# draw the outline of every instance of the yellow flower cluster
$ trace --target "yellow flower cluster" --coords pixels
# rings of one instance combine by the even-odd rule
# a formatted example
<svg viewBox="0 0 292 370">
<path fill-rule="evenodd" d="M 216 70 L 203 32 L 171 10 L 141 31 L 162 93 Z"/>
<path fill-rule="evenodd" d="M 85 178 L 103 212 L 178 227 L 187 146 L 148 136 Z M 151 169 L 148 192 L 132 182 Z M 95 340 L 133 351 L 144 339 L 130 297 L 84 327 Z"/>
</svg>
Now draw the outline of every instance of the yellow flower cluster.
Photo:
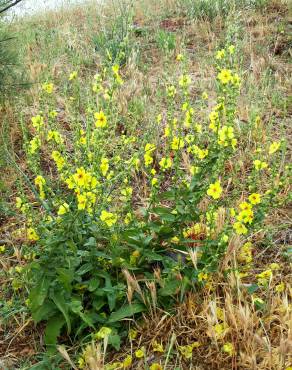
<svg viewBox="0 0 292 370">
<path fill-rule="evenodd" d="M 38 175 L 35 179 L 35 184 L 39 189 L 40 198 L 43 199 L 45 198 L 44 185 L 46 184 L 46 180 L 40 175 Z"/>
<path fill-rule="evenodd" d="M 221 195 L 223 190 L 221 186 L 220 182 L 219 180 L 214 183 L 210 184 L 210 185 L 206 193 L 214 199 L 219 199 Z"/>
<path fill-rule="evenodd" d="M 117 221 L 118 217 L 116 214 L 109 212 L 105 211 L 107 210 L 102 210 L 101 213 L 100 217 L 101 221 L 102 221 L 109 227 L 113 226 Z"/>
<path fill-rule="evenodd" d="M 156 147 L 154 144 L 148 143 L 146 143 L 144 151 L 145 151 L 144 158 L 145 166 L 147 167 L 153 163 L 153 158 L 152 153 L 155 151 Z"/>
</svg>

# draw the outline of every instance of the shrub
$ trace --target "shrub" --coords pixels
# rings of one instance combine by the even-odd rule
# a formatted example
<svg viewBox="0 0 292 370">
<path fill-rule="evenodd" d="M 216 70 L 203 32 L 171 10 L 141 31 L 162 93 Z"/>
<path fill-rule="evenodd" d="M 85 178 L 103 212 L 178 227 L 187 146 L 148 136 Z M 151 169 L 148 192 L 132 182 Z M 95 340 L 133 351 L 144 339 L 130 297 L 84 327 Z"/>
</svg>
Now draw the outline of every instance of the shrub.
<svg viewBox="0 0 292 370">
<path fill-rule="evenodd" d="M 178 55 L 176 65 L 179 75 L 172 84 L 166 83 L 163 95 L 163 103 L 157 106 L 156 131 L 151 129 L 142 136 L 121 133 L 119 129 L 121 120 L 125 120 L 118 108 L 118 101 L 124 82 L 118 65 L 103 69 L 94 79 L 92 96 L 88 100 L 85 114 L 76 110 L 79 79 L 76 71 L 69 76 L 72 94 L 68 102 L 67 121 L 71 129 L 60 128 L 59 116 L 56 110 L 55 87 L 51 82 L 43 84 L 40 96 L 41 110 L 27 126 L 23 123 L 25 135 L 25 147 L 30 174 L 26 179 L 30 188 L 16 199 L 17 206 L 26 217 L 26 257 L 29 263 L 20 270 L 29 293 L 27 303 L 35 322 L 46 321 L 46 343 L 52 346 L 63 328 L 74 337 L 90 333 L 96 339 L 107 337 L 110 344 L 117 348 L 125 332 L 122 320 L 159 306 L 169 310 L 178 301 L 182 300 L 189 289 L 212 283 L 212 276 L 217 270 L 226 251 L 240 246 L 259 232 L 266 213 L 275 203 L 282 185 L 277 167 L 281 152 L 284 153 L 284 143 L 269 141 L 260 117 L 252 117 L 247 125 L 238 120 L 237 101 L 242 82 L 236 70 L 236 51 L 232 44 L 216 53 L 216 76 L 217 101 L 208 115 L 207 110 L 209 102 L 208 93 L 203 91 L 202 96 L 194 95 L 192 89 L 193 81 L 187 70 L 184 55 Z M 254 144 L 247 146 L 247 139 L 251 134 Z M 20 279 L 13 282 L 16 289 L 22 285 Z"/>
</svg>

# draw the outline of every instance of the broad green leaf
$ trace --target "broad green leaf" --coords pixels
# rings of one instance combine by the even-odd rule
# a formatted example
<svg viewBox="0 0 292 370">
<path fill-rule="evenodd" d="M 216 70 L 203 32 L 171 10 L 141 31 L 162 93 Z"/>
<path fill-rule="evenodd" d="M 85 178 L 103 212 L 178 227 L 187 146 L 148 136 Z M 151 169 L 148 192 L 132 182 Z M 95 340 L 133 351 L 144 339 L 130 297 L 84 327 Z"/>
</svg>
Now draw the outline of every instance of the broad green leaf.
<svg viewBox="0 0 292 370">
<path fill-rule="evenodd" d="M 36 311 L 44 302 L 48 294 L 48 291 L 50 284 L 49 280 L 43 275 L 38 281 L 34 288 L 30 291 L 29 298 L 30 304 L 30 308 L 32 312 Z"/>
<path fill-rule="evenodd" d="M 53 302 L 46 300 L 44 304 L 36 309 L 35 311 L 32 311 L 32 316 L 33 320 L 37 323 L 43 320 L 46 320 L 56 313 L 56 307 Z"/>
<path fill-rule="evenodd" d="M 159 292 L 159 295 L 164 296 L 168 296 L 172 295 L 177 294 L 180 288 L 181 284 L 182 283 L 178 280 L 171 280 L 166 282 L 164 287 L 160 288 L 158 292 Z"/>
<path fill-rule="evenodd" d="M 48 320 L 48 321 L 46 326 L 44 340 L 46 345 L 51 346 L 55 346 L 57 343 L 57 339 L 60 334 L 61 330 L 65 323 L 64 317 L 60 315 L 57 315 Z"/>
<path fill-rule="evenodd" d="M 117 311 L 112 313 L 109 318 L 108 321 L 110 323 L 116 322 L 121 320 L 127 317 L 130 317 L 137 313 L 139 313 L 145 311 L 145 307 L 143 304 L 137 303 L 132 303 L 134 304 L 129 304 L 122 307 Z"/>
<path fill-rule="evenodd" d="M 68 334 L 71 330 L 71 323 L 68 311 L 68 306 L 66 302 L 65 301 L 64 295 L 60 292 L 54 293 L 56 292 L 52 293 L 51 293 L 50 297 L 58 308 L 62 313 L 66 321 Z"/>
</svg>

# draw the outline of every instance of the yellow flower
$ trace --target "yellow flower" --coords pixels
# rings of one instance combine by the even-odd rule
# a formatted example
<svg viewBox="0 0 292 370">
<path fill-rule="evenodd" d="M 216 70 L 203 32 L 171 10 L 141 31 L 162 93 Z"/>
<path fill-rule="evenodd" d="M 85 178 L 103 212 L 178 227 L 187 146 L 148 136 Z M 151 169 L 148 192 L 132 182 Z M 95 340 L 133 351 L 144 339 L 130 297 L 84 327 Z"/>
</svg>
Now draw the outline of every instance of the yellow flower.
<svg viewBox="0 0 292 370">
<path fill-rule="evenodd" d="M 167 88 L 167 93 L 168 97 L 174 97 L 176 93 L 175 85 L 174 87 L 173 85 L 168 87 Z"/>
<path fill-rule="evenodd" d="M 76 71 L 72 71 L 74 72 L 70 73 L 69 77 L 69 81 L 71 81 L 77 78 L 78 74 L 78 72 Z"/>
<path fill-rule="evenodd" d="M 181 75 L 179 79 L 179 85 L 183 88 L 187 88 L 191 83 L 191 79 L 189 75 L 183 74 L 185 75 Z"/>
<path fill-rule="evenodd" d="M 69 206 L 66 202 L 61 205 L 60 206 L 57 213 L 59 216 L 63 215 L 68 212 L 69 208 Z"/>
<path fill-rule="evenodd" d="M 155 177 L 153 177 L 152 181 L 151 179 L 151 184 L 152 186 L 156 186 L 158 183 L 158 179 Z"/>
<path fill-rule="evenodd" d="M 208 280 L 208 274 L 204 272 L 200 272 L 198 275 L 198 281 L 201 282 L 205 280 Z"/>
<path fill-rule="evenodd" d="M 271 270 L 279 270 L 280 269 L 280 265 L 277 263 L 271 263 L 269 267 L 270 267 Z"/>
<path fill-rule="evenodd" d="M 231 217 L 235 217 L 236 213 L 234 208 L 230 208 L 230 215 Z"/>
<path fill-rule="evenodd" d="M 109 160 L 106 158 L 102 158 L 101 161 L 100 168 L 103 176 L 107 176 L 106 175 L 109 169 Z"/>
<path fill-rule="evenodd" d="M 228 342 L 224 344 L 222 348 L 224 352 L 228 353 L 229 355 L 233 355 L 235 352 L 233 344 L 230 342 Z"/>
<path fill-rule="evenodd" d="M 281 143 L 279 142 L 274 142 L 270 145 L 269 150 L 269 154 L 271 155 L 277 151 L 280 147 Z"/>
<path fill-rule="evenodd" d="M 284 282 L 279 283 L 281 284 L 276 285 L 275 290 L 275 291 L 279 293 L 284 291 L 285 290 L 285 286 Z"/>
<path fill-rule="evenodd" d="M 257 274 L 257 279 L 258 285 L 266 285 L 270 280 L 273 276 L 272 270 L 270 269 L 268 269 L 259 274 Z"/>
<path fill-rule="evenodd" d="M 86 179 L 86 172 L 84 168 L 82 167 L 78 168 L 77 168 L 76 172 L 73 176 L 73 178 L 75 182 L 78 186 L 83 187 L 85 185 Z"/>
<path fill-rule="evenodd" d="M 58 115 L 58 112 L 55 110 L 53 110 L 49 112 L 49 117 L 54 118 Z"/>
<path fill-rule="evenodd" d="M 208 95 L 207 92 L 203 92 L 202 94 L 202 98 L 203 100 L 207 100 L 208 99 Z"/>
<path fill-rule="evenodd" d="M 255 205 L 261 203 L 261 195 L 257 193 L 253 193 L 249 196 L 249 200 L 252 205 Z"/>
<path fill-rule="evenodd" d="M 57 151 L 53 151 L 51 156 L 52 158 L 55 162 L 58 170 L 61 171 L 65 164 L 65 160 L 61 155 L 61 153 Z"/>
<path fill-rule="evenodd" d="M 145 355 L 145 348 L 143 347 L 135 351 L 135 354 L 136 358 L 143 358 Z"/>
<path fill-rule="evenodd" d="M 123 362 L 123 368 L 127 368 L 131 366 L 132 364 L 132 357 L 131 355 L 127 355 Z"/>
<path fill-rule="evenodd" d="M 259 171 L 267 168 L 268 166 L 268 165 L 265 161 L 255 160 L 254 159 L 253 163 L 256 170 Z"/>
<path fill-rule="evenodd" d="M 174 136 L 171 144 L 171 148 L 174 150 L 178 150 L 184 147 L 184 140 L 181 138 Z"/>
<path fill-rule="evenodd" d="M 153 363 L 152 365 L 151 363 L 150 370 L 163 370 L 162 366 L 158 363 Z"/>
<path fill-rule="evenodd" d="M 224 58 L 225 54 L 225 50 L 223 49 L 219 50 L 218 50 L 216 54 L 216 59 L 218 60 L 222 60 L 220 59 Z"/>
<path fill-rule="evenodd" d="M 35 178 L 35 182 L 34 180 L 36 186 L 38 186 L 40 188 L 44 187 L 43 186 L 46 182 L 44 178 L 40 175 L 39 175 Z"/>
<path fill-rule="evenodd" d="M 247 228 L 245 226 L 242 222 L 235 222 L 233 225 L 233 227 L 238 235 L 245 234 L 248 232 Z"/>
<path fill-rule="evenodd" d="M 230 55 L 234 54 L 235 50 L 235 46 L 234 45 L 230 45 L 228 48 L 229 53 Z"/>
<path fill-rule="evenodd" d="M 219 338 L 223 338 L 227 332 L 229 328 L 227 324 L 224 322 L 222 323 L 218 323 L 213 326 L 213 328 L 215 332 L 216 337 Z"/>
<path fill-rule="evenodd" d="M 38 115 L 31 118 L 31 119 L 33 127 L 38 128 L 36 129 L 40 129 L 44 124 L 44 120 L 42 116 L 40 115 Z"/>
<path fill-rule="evenodd" d="M 4 253 L 6 249 L 5 245 L 1 245 L 0 248 L 0 253 Z"/>
<path fill-rule="evenodd" d="M 86 208 L 87 198 L 85 195 L 81 194 L 77 194 L 78 210 L 84 210 Z"/>
<path fill-rule="evenodd" d="M 131 340 L 135 340 L 136 339 L 138 334 L 137 330 L 131 328 L 129 331 L 128 335 Z"/>
<path fill-rule="evenodd" d="M 101 213 L 100 217 L 101 221 L 103 221 L 109 227 L 110 227 L 116 223 L 118 218 L 117 215 L 106 211 L 107 210 L 102 210 Z"/>
<path fill-rule="evenodd" d="M 164 351 L 163 345 L 162 344 L 157 342 L 158 341 L 154 341 L 152 344 L 153 352 L 159 352 L 163 353 Z"/>
<path fill-rule="evenodd" d="M 107 327 L 103 327 L 96 333 L 95 333 L 94 337 L 97 339 L 104 339 L 104 338 L 109 336 L 111 334 L 112 330 L 112 329 Z"/>
<path fill-rule="evenodd" d="M 252 210 L 252 205 L 246 202 L 243 202 L 239 204 L 239 208 L 244 211 L 248 211 Z"/>
<path fill-rule="evenodd" d="M 241 248 L 240 253 L 238 257 L 238 260 L 247 264 L 251 263 L 253 258 L 252 255 L 252 243 L 250 242 L 246 242 Z"/>
<path fill-rule="evenodd" d="M 39 237 L 35 229 L 31 227 L 27 229 L 27 238 L 30 240 L 35 241 L 39 240 Z"/>
<path fill-rule="evenodd" d="M 237 218 L 239 222 L 240 221 L 243 221 L 244 223 L 248 223 L 250 224 L 253 220 L 253 218 L 254 214 L 252 210 L 244 210 L 240 212 Z"/>
<path fill-rule="evenodd" d="M 223 190 L 220 184 L 220 181 L 216 181 L 215 183 L 210 184 L 210 185 L 206 193 L 214 199 L 219 199 L 221 195 Z"/>
<path fill-rule="evenodd" d="M 42 85 L 42 89 L 49 94 L 51 94 L 53 91 L 54 87 L 53 83 L 45 83 Z"/>
<path fill-rule="evenodd" d="M 163 171 L 167 169 L 171 168 L 172 164 L 172 162 L 171 158 L 168 157 L 168 158 L 163 157 L 159 163 L 160 166 Z"/>
<path fill-rule="evenodd" d="M 220 82 L 224 85 L 228 83 L 232 80 L 232 75 L 230 70 L 228 69 L 222 69 L 218 75 L 219 76 L 217 76 Z"/>
<path fill-rule="evenodd" d="M 59 144 L 63 142 L 63 139 L 61 135 L 58 131 L 49 130 L 47 137 L 48 142 L 49 141 L 53 140 L 58 144 Z"/>
<path fill-rule="evenodd" d="M 198 342 L 194 342 L 194 343 L 188 345 L 182 346 L 178 346 L 179 352 L 180 350 L 181 355 L 187 359 L 190 359 L 192 356 L 192 352 L 194 348 L 197 348 L 201 346 L 202 345 Z"/>
<path fill-rule="evenodd" d="M 101 109 L 101 111 L 94 114 L 95 120 L 96 118 L 95 126 L 98 128 L 103 128 L 107 126 L 107 118 L 103 111 Z"/>
<path fill-rule="evenodd" d="M 178 61 L 180 61 L 184 60 L 184 56 L 182 54 L 178 54 L 176 57 L 177 62 Z"/>
</svg>

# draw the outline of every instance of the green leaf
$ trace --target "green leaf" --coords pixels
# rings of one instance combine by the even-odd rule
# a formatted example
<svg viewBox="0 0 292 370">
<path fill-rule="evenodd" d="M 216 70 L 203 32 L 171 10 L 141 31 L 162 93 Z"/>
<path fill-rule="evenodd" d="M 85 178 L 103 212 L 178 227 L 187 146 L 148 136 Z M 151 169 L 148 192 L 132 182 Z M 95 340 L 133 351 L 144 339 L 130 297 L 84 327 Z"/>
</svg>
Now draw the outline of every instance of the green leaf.
<svg viewBox="0 0 292 370">
<path fill-rule="evenodd" d="M 70 318 L 68 312 L 68 306 L 66 302 L 65 301 L 64 294 L 60 293 L 62 292 L 56 292 L 58 293 L 53 292 L 50 296 L 53 301 L 57 307 L 62 313 L 66 321 L 68 334 L 71 330 L 71 323 Z"/>
<path fill-rule="evenodd" d="M 44 340 L 46 345 L 51 346 L 55 346 L 57 343 L 57 339 L 60 334 L 61 330 L 65 323 L 63 316 L 59 315 L 57 315 L 48 320 L 45 332 Z"/>
<path fill-rule="evenodd" d="M 145 311 L 145 307 L 143 304 L 137 303 L 135 303 L 130 305 L 126 305 L 122 307 L 117 311 L 112 313 L 109 318 L 108 321 L 110 323 L 116 322 L 121 320 L 127 317 L 130 317 L 137 313 L 139 313 Z"/>
<path fill-rule="evenodd" d="M 67 291 L 71 291 L 71 284 L 74 278 L 74 274 L 73 270 L 69 269 L 61 268 L 57 268 L 56 270 L 58 274 L 58 279 L 62 284 Z"/>
<path fill-rule="evenodd" d="M 37 323 L 43 320 L 46 320 L 54 314 L 56 313 L 56 308 L 53 302 L 47 300 L 43 305 L 39 307 L 34 311 L 32 312 L 32 316 L 33 320 Z"/>
<path fill-rule="evenodd" d="M 84 246 L 96 247 L 97 243 L 96 244 L 96 239 L 94 237 L 90 237 L 86 243 L 85 242 Z"/>
<path fill-rule="evenodd" d="M 180 289 L 181 283 L 179 280 L 170 280 L 165 283 L 164 287 L 160 288 L 158 292 L 159 292 L 159 295 L 164 296 L 170 296 L 178 293 L 179 289 Z"/>
<path fill-rule="evenodd" d="M 80 276 L 81 276 L 93 269 L 93 267 L 92 263 L 87 263 L 83 265 L 76 271 L 76 274 Z"/>
<path fill-rule="evenodd" d="M 121 339 L 119 335 L 117 334 L 115 334 L 111 335 L 113 334 L 109 335 L 108 339 L 108 343 L 114 347 L 117 351 L 120 349 Z"/>
<path fill-rule="evenodd" d="M 31 311 L 34 312 L 43 304 L 48 294 L 48 291 L 50 283 L 48 279 L 43 275 L 38 281 L 38 282 L 35 286 L 30 292 L 29 296 L 30 306 Z"/>
</svg>

